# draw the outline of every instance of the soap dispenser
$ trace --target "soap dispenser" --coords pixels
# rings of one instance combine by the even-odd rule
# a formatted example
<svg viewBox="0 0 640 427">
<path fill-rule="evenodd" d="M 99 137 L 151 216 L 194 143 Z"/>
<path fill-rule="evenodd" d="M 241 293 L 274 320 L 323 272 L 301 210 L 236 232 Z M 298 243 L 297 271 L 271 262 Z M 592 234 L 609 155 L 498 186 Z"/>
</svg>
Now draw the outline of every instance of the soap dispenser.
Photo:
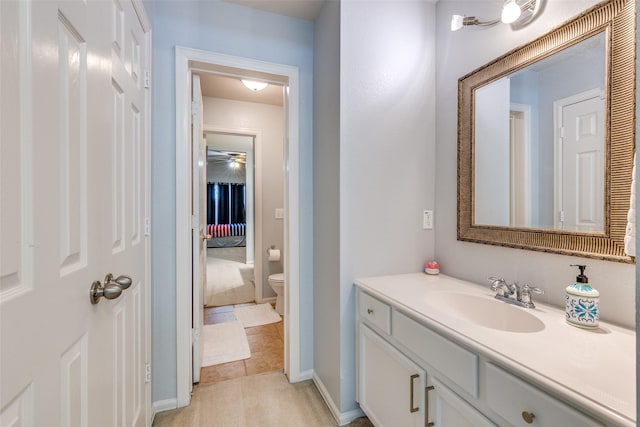
<svg viewBox="0 0 640 427">
<path fill-rule="evenodd" d="M 580 272 L 576 279 L 576 282 L 566 287 L 566 319 L 568 324 L 578 327 L 592 329 L 597 328 L 599 323 L 599 292 L 590 286 L 588 282 L 588 277 L 584 275 L 585 265 L 571 265 L 579 268 Z"/>
</svg>

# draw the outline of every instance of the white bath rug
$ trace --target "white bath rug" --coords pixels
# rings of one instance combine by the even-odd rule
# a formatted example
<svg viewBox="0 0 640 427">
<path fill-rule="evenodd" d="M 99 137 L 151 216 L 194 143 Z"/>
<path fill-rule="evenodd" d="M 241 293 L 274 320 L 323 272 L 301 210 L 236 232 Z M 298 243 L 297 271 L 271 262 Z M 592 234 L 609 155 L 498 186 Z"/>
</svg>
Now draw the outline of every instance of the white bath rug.
<svg viewBox="0 0 640 427">
<path fill-rule="evenodd" d="M 242 322 L 236 321 L 203 326 L 201 330 L 201 340 L 203 349 L 201 366 L 210 366 L 250 358 L 251 354 L 246 334 Z"/>
<path fill-rule="evenodd" d="M 281 321 L 281 317 L 273 308 L 270 304 L 266 303 L 263 304 L 253 305 L 234 308 L 234 312 L 236 319 L 242 323 L 245 328 L 274 323 Z"/>
</svg>

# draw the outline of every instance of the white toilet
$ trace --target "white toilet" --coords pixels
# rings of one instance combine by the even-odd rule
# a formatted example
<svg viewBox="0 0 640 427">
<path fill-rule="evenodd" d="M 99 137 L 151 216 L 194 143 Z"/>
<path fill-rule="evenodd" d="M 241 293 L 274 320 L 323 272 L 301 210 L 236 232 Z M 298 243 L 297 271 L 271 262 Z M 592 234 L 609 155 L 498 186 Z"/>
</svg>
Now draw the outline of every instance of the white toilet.
<svg viewBox="0 0 640 427">
<path fill-rule="evenodd" d="M 271 287 L 277 295 L 276 305 L 275 309 L 280 315 L 284 314 L 284 273 L 277 273 L 269 276 L 268 278 L 268 282 Z"/>
</svg>

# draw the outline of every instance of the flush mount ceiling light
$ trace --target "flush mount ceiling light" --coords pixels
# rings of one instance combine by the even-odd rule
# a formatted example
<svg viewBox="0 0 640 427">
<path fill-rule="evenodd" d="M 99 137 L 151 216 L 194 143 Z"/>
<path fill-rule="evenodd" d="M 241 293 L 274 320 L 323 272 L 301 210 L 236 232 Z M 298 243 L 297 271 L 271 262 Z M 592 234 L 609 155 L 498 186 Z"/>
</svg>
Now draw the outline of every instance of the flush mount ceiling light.
<svg viewBox="0 0 640 427">
<path fill-rule="evenodd" d="M 540 6 L 543 0 L 506 0 L 503 6 L 500 18 L 486 21 L 481 21 L 473 16 L 453 15 L 451 22 L 451 31 L 456 31 L 466 26 L 491 26 L 500 22 L 520 27 L 524 26 L 533 20 L 540 10 Z"/>
<path fill-rule="evenodd" d="M 245 87 L 246 87 L 251 90 L 256 92 L 265 89 L 268 85 L 267 83 L 263 82 L 248 80 L 243 79 L 241 80 Z"/>
</svg>

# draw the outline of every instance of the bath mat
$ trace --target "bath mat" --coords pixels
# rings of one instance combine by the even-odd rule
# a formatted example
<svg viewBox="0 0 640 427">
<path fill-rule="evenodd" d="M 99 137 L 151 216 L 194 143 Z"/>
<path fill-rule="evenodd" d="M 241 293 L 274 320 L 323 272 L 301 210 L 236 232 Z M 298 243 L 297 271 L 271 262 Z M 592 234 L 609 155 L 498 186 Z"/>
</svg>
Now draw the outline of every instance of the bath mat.
<svg viewBox="0 0 640 427">
<path fill-rule="evenodd" d="M 201 330 L 201 340 L 203 348 L 201 366 L 210 366 L 250 358 L 251 354 L 246 334 L 242 322 L 236 321 L 203 326 Z"/>
<path fill-rule="evenodd" d="M 245 328 L 274 323 L 281 321 L 281 317 L 273 308 L 270 304 L 266 303 L 263 304 L 253 305 L 234 308 L 234 313 L 238 321 L 240 321 Z"/>
</svg>

